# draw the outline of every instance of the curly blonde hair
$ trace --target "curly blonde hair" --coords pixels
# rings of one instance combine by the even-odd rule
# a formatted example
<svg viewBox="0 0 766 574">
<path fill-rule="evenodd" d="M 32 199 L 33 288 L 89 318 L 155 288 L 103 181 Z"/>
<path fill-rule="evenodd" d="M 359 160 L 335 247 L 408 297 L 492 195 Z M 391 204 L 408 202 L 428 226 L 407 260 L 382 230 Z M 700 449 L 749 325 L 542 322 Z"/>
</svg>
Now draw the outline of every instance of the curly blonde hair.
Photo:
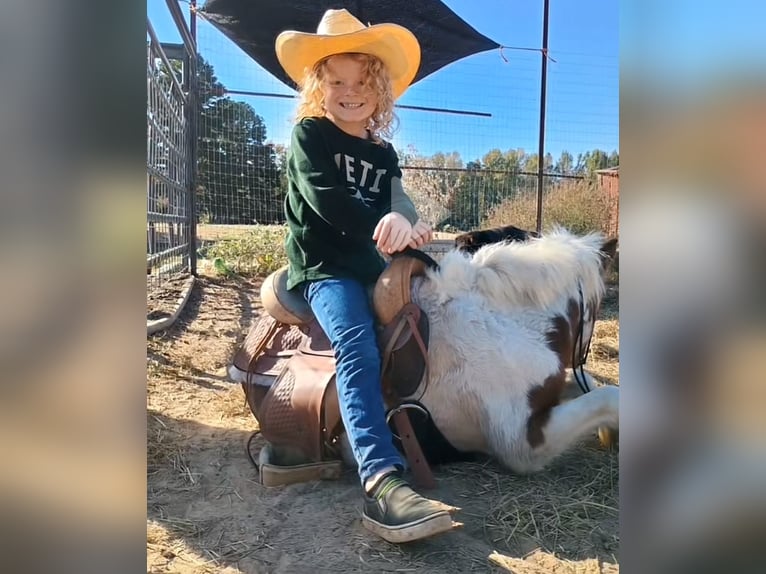
<svg viewBox="0 0 766 574">
<path fill-rule="evenodd" d="M 296 118 L 298 122 L 307 117 L 322 117 L 326 115 L 324 107 L 324 94 L 322 88 L 322 82 L 325 78 L 328 59 L 338 55 L 348 56 L 363 64 L 363 75 L 366 86 L 370 87 L 376 94 L 378 102 L 373 114 L 369 118 L 367 127 L 376 143 L 384 144 L 383 138 L 391 138 L 398 125 L 398 119 L 394 111 L 394 100 L 391 81 L 387 69 L 381 60 L 375 56 L 361 53 L 345 53 L 328 56 L 317 62 L 310 71 L 306 73 L 300 86 L 300 100 Z"/>
</svg>

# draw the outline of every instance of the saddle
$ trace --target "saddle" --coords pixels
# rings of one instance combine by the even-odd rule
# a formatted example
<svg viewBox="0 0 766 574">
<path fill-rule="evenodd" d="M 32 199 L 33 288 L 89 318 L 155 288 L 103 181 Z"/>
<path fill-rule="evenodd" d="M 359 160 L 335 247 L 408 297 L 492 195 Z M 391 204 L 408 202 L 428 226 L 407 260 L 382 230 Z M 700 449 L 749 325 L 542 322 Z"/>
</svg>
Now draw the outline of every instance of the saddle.
<svg viewBox="0 0 766 574">
<path fill-rule="evenodd" d="M 262 484 L 273 485 L 316 479 L 339 478 L 342 466 L 340 440 L 343 430 L 335 382 L 335 357 L 328 339 L 302 295 L 286 288 L 287 269 L 283 267 L 267 277 L 261 288 L 261 299 L 267 313 L 258 319 L 235 355 L 229 370 L 230 378 L 241 383 L 249 406 L 259 423 L 260 433 L 268 443 L 260 452 L 258 467 Z M 415 393 L 426 371 L 429 328 L 427 317 L 410 298 L 411 278 L 424 274 L 429 257 L 397 256 L 379 278 L 370 295 L 377 320 L 378 340 L 382 364 L 382 393 L 415 479 L 424 488 L 435 486 L 433 476 L 416 438 L 406 410 L 401 407 L 402 399 Z"/>
</svg>

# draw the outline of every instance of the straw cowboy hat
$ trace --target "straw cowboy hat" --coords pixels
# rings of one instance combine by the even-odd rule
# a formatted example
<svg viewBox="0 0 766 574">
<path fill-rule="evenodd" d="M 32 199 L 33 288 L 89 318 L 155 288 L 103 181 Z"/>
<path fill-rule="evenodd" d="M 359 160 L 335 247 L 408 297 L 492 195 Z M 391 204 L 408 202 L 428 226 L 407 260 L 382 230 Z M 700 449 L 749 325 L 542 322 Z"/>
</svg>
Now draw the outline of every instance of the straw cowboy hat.
<svg viewBox="0 0 766 574">
<path fill-rule="evenodd" d="M 279 34 L 276 40 L 276 55 L 285 71 L 296 84 L 300 84 L 307 70 L 311 69 L 320 60 L 330 55 L 352 52 L 371 54 L 381 59 L 388 69 L 391 79 L 394 98 L 398 98 L 408 87 L 417 73 L 420 63 L 420 46 L 415 36 L 407 29 L 396 24 L 388 23 L 366 26 L 345 9 L 326 11 L 318 26 L 316 34 L 294 31 L 285 31 Z"/>
</svg>

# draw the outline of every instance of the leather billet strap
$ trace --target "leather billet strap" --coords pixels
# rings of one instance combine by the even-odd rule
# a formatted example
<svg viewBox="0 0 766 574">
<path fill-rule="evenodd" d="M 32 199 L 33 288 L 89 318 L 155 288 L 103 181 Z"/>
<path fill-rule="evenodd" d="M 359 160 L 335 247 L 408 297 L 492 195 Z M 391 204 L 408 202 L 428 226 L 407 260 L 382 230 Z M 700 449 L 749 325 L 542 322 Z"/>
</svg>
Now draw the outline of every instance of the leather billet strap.
<svg viewBox="0 0 766 574">
<path fill-rule="evenodd" d="M 392 418 L 403 447 L 407 461 L 413 473 L 416 483 L 421 487 L 427 489 L 435 488 L 436 484 L 435 479 L 416 437 L 410 421 L 408 413 L 404 407 L 397 407 L 389 414 Z"/>
</svg>

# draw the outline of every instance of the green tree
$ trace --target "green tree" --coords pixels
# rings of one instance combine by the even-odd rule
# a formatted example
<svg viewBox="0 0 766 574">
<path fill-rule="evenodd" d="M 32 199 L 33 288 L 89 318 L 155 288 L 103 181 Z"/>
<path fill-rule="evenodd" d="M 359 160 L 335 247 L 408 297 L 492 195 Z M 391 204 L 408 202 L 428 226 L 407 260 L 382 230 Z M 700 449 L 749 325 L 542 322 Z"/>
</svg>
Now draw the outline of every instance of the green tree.
<svg viewBox="0 0 766 574">
<path fill-rule="evenodd" d="M 283 210 L 284 189 L 281 185 L 281 172 L 277 162 L 277 152 L 273 144 L 266 143 L 267 129 L 262 117 L 247 103 L 230 99 L 225 92 L 225 88 L 216 77 L 212 66 L 199 56 L 197 70 L 199 91 L 198 118 L 197 211 L 210 222 L 233 224 L 280 223 L 284 221 Z"/>
<path fill-rule="evenodd" d="M 525 151 L 520 148 L 515 149 L 510 149 L 505 153 L 506 165 L 507 168 L 510 172 L 515 173 L 522 171 L 522 166 L 526 157 Z"/>
<path fill-rule="evenodd" d="M 571 153 L 565 150 L 563 150 L 560 155 L 559 159 L 556 163 L 553 171 L 558 174 L 565 175 L 569 175 L 573 172 L 574 168 L 574 159 Z"/>
<path fill-rule="evenodd" d="M 608 156 L 606 152 L 599 149 L 593 149 L 585 163 L 586 173 L 590 176 L 598 170 L 608 168 Z"/>
<path fill-rule="evenodd" d="M 510 149 L 504 152 L 497 148 L 491 149 L 480 158 L 466 162 L 465 167 L 456 151 L 448 154 L 439 152 L 429 157 L 421 155 L 411 146 L 400 156 L 405 175 L 405 187 L 421 213 L 438 229 L 468 230 L 483 226 L 500 205 L 536 205 L 538 154 L 526 154 L 522 148 Z M 578 154 L 576 163 L 572 153 L 563 150 L 556 162 L 550 153 L 545 154 L 544 173 L 554 175 L 546 179 L 545 185 L 549 195 L 555 189 L 570 184 L 565 180 L 561 181 L 556 175 L 581 175 L 586 179 L 581 186 L 582 190 L 591 189 L 596 170 L 619 165 L 619 155 L 615 150 L 610 154 L 598 149 Z"/>
<path fill-rule="evenodd" d="M 539 161 L 538 154 L 532 153 L 525 158 L 523 166 L 523 171 L 532 174 L 536 174 L 538 170 L 539 165 Z"/>
<path fill-rule="evenodd" d="M 554 170 L 554 162 L 552 154 L 549 152 L 544 155 L 544 168 L 543 168 L 545 173 L 552 173 Z"/>
</svg>

